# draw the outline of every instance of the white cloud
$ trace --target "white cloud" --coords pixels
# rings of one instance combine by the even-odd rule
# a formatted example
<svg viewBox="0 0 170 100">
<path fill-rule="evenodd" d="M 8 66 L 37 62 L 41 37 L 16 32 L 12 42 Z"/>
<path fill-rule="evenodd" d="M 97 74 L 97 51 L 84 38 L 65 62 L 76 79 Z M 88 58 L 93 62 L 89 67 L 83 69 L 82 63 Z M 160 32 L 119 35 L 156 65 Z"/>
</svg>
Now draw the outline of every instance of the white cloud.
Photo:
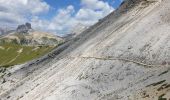
<svg viewBox="0 0 170 100">
<path fill-rule="evenodd" d="M 82 0 L 82 4 L 83 6 L 78 12 L 76 15 L 76 18 L 82 20 L 87 20 L 95 22 L 99 19 L 107 15 L 115 9 L 109 5 L 108 2 L 106 2 L 98 0 Z"/>
<path fill-rule="evenodd" d="M 74 12 L 74 7 L 71 5 L 70 5 L 65 9 L 59 9 L 57 15 L 52 19 L 50 25 L 49 23 L 48 29 L 53 31 L 60 32 L 66 32 L 69 27 L 70 29 L 70 22 L 73 20 L 72 15 L 75 11 Z"/>
<path fill-rule="evenodd" d="M 109 10 L 111 7 L 109 6 L 108 2 L 100 1 L 100 0 L 81 0 L 82 1 L 82 5 L 85 6 L 86 8 L 93 9 L 93 10 L 96 10 L 96 9 L 108 9 Z M 109 8 L 109 9 L 108 8 Z"/>
<path fill-rule="evenodd" d="M 114 8 L 107 3 L 109 2 L 98 0 L 81 0 L 81 7 L 76 13 L 74 7 L 75 6 L 69 5 L 65 8 L 61 9 L 59 9 L 56 11 L 56 15 L 51 19 L 45 20 L 40 18 L 40 15 L 45 13 L 48 12 L 51 7 L 47 3 L 42 0 L 0 0 L 0 19 L 1 25 L 5 23 L 8 24 L 22 24 L 28 21 L 30 21 L 32 24 L 33 28 L 40 30 L 53 32 L 54 33 L 64 34 L 69 32 L 74 26 L 80 23 L 85 25 L 88 26 L 93 24 L 97 22 L 97 21 L 105 16 L 114 10 Z"/>
<path fill-rule="evenodd" d="M 28 17 L 41 14 L 41 13 L 48 12 L 48 11 L 50 7 L 49 5 L 41 0 L 0 0 L 0 21 L 5 23 L 4 21 L 6 21 L 6 25 L 7 24 L 20 24 L 25 22 L 28 21 Z"/>
<path fill-rule="evenodd" d="M 80 23 L 85 25 L 87 26 L 91 25 L 95 23 L 100 19 L 112 12 L 115 9 L 112 7 L 106 2 L 98 0 L 82 0 L 81 3 L 82 7 L 73 15 L 73 14 L 75 11 L 73 6 L 71 5 L 64 9 L 60 9 L 55 17 L 52 19 L 50 24 L 49 25 L 48 29 L 58 33 L 67 33 L 75 26 Z"/>
<path fill-rule="evenodd" d="M 47 28 L 49 24 L 49 21 L 45 20 L 39 20 L 41 19 L 37 16 L 34 16 L 31 20 L 32 27 L 35 29 L 40 30 L 47 31 Z"/>
<path fill-rule="evenodd" d="M 71 5 L 68 6 L 64 9 L 60 9 L 58 10 L 56 15 L 50 20 L 41 20 L 38 16 L 34 16 L 31 21 L 32 24 L 34 28 L 45 31 L 47 31 L 60 34 L 65 33 L 69 32 L 68 31 L 71 27 L 71 26 L 75 25 L 74 23 L 76 22 L 73 16 L 72 16 L 75 11 L 73 6 Z"/>
<path fill-rule="evenodd" d="M 40 14 L 46 12 L 48 12 L 50 7 L 46 2 L 42 2 L 41 0 L 30 0 L 28 1 L 28 5 L 31 5 L 27 7 L 29 8 L 28 9 L 32 12 L 30 13 L 37 15 L 35 14 Z"/>
</svg>

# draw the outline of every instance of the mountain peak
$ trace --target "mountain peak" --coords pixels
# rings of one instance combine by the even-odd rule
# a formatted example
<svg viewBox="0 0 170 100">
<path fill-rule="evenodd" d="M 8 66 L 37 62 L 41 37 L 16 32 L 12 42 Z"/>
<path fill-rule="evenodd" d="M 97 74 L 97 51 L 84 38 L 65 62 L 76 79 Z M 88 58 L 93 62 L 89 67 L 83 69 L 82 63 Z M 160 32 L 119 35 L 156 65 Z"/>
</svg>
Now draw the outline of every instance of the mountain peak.
<svg viewBox="0 0 170 100">
<path fill-rule="evenodd" d="M 64 41 L 63 39 L 52 34 L 45 32 L 36 31 L 35 29 L 34 32 L 32 26 L 31 28 L 31 23 L 28 23 L 27 21 L 27 23 L 19 25 L 18 26 L 16 29 L 16 30 L 13 31 L 8 34 L 7 34 L 3 36 L 1 36 L 0 43 L 14 43 L 22 45 L 48 45 L 46 46 L 51 45 L 57 45 Z M 1 34 L 1 29 L 0 32 Z"/>
<path fill-rule="evenodd" d="M 32 29 L 31 24 L 32 23 L 28 23 L 27 21 L 27 23 L 20 25 L 19 24 L 16 30 L 17 33 L 28 33 L 28 31 Z"/>
</svg>

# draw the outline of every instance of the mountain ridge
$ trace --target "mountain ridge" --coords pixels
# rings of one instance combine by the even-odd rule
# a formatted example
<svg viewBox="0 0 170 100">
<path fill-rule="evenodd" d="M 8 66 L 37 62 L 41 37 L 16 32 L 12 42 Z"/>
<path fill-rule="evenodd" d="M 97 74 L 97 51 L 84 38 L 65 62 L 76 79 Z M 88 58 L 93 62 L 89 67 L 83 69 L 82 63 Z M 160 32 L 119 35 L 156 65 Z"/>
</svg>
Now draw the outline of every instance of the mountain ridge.
<svg viewBox="0 0 170 100">
<path fill-rule="evenodd" d="M 11 75 L 3 77 L 3 80 L 8 80 L 1 85 L 2 89 L 0 92 L 0 97 L 5 100 L 14 98 L 22 100 L 28 100 L 28 98 L 32 100 L 41 100 L 39 99 L 48 100 L 92 100 L 90 99 L 99 100 L 156 100 L 165 98 L 169 99 L 170 89 L 169 85 L 170 81 L 169 77 L 170 73 L 169 59 L 169 38 L 170 24 L 167 23 L 168 19 L 170 4 L 169 0 L 156 1 L 152 2 L 152 0 L 127 0 L 117 10 L 99 21 L 99 22 L 86 30 L 81 34 L 57 48 L 52 52 L 44 57 L 26 65 L 16 71 L 10 73 Z M 129 59 L 126 61 L 120 59 L 122 59 Z M 146 67 L 146 65 L 154 65 L 150 66 Z M 161 66 L 154 66 L 156 65 L 163 65 Z"/>
<path fill-rule="evenodd" d="M 26 24 L 18 25 L 18 26 L 15 31 L 13 31 L 7 34 L 4 33 L 4 36 L 1 36 L 0 41 L 2 43 L 11 43 L 11 42 L 23 45 L 57 45 L 65 41 L 64 40 L 64 39 L 51 33 L 45 32 L 36 31 L 32 28 L 30 23 L 24 23 Z"/>
</svg>

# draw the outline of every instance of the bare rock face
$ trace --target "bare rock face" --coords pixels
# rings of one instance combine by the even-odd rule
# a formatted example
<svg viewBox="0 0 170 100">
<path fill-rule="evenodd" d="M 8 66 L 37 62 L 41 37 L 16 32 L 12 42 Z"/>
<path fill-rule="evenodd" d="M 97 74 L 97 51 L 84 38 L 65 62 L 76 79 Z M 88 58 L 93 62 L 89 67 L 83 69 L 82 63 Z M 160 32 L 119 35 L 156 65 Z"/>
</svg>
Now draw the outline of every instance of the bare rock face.
<svg viewBox="0 0 170 100">
<path fill-rule="evenodd" d="M 25 25 L 28 29 L 32 29 L 31 24 L 27 22 Z"/>
<path fill-rule="evenodd" d="M 170 47 L 170 25 L 168 16 L 170 11 L 170 1 L 168 0 L 157 1 L 143 0 L 138 0 L 133 3 L 127 3 L 132 1 L 130 0 L 126 0 L 119 9 L 102 19 L 97 23 L 89 28 L 72 40 L 59 47 L 49 54 L 41 58 L 18 67 L 16 71 L 15 68 L 7 69 L 8 75 L 3 75 L 2 79 L 5 80 L 0 86 L 0 98 L 3 100 L 75 100 L 161 100 L 167 98 L 167 100 L 170 98 Z"/>
<path fill-rule="evenodd" d="M 24 33 L 22 34 L 27 33 L 28 33 L 28 32 L 31 28 L 32 30 L 31 25 L 30 23 L 25 23 L 27 24 L 19 25 L 18 26 L 16 30 L 18 34 L 19 33 L 21 34 Z"/>
</svg>

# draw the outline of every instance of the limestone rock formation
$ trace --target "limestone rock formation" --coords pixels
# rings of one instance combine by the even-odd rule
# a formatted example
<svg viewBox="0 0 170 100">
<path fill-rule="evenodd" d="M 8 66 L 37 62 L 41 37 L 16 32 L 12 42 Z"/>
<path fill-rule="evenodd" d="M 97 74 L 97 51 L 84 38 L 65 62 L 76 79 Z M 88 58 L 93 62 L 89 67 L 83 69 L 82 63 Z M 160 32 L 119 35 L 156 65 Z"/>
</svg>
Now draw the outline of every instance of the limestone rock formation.
<svg viewBox="0 0 170 100">
<path fill-rule="evenodd" d="M 31 24 L 27 22 L 25 25 L 28 29 L 32 29 Z"/>
<path fill-rule="evenodd" d="M 17 33 L 23 34 L 24 33 L 28 33 L 28 32 L 31 28 L 32 30 L 31 25 L 30 23 L 24 23 L 26 24 L 18 25 L 18 26 L 16 30 Z"/>
</svg>

